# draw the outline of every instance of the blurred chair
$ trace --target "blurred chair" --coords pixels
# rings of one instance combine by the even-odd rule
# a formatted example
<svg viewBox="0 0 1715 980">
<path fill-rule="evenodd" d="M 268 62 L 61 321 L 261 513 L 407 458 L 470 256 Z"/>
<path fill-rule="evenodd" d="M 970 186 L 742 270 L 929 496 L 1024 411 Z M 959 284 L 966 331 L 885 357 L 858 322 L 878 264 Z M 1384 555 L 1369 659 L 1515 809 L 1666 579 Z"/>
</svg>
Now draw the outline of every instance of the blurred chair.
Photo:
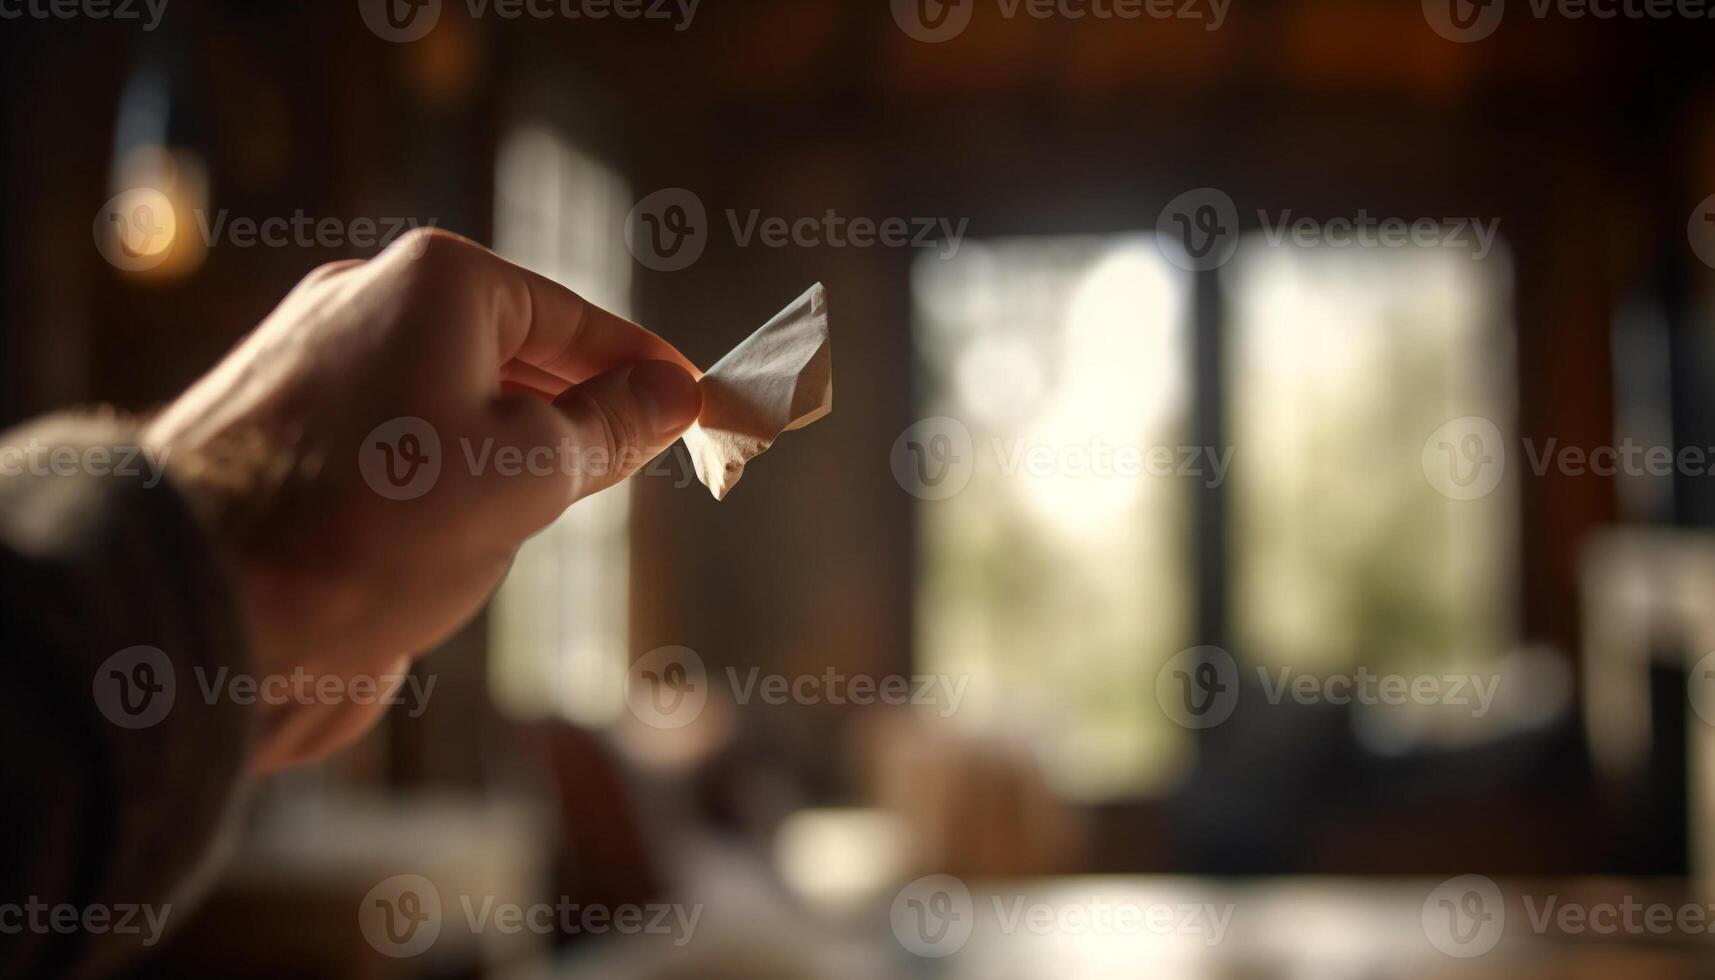
<svg viewBox="0 0 1715 980">
<path fill-rule="evenodd" d="M 533 904 L 544 899 L 543 825 L 530 805 L 450 795 L 412 794 L 385 797 L 341 792 L 312 799 L 272 801 L 260 809 L 206 900 L 169 937 L 160 950 L 127 976 L 183 979 L 200 977 L 321 978 L 328 980 L 484 977 L 541 957 L 541 939 L 530 933 L 471 928 L 466 905 Z M 377 887 L 396 875 L 422 876 L 431 883 L 439 899 L 439 932 L 421 955 L 398 958 L 366 940 L 360 920 Z"/>
<path fill-rule="evenodd" d="M 858 741 L 861 771 L 866 773 L 870 800 L 904 818 L 915 843 L 917 864 L 922 871 L 977 877 L 1024 876 L 1069 872 L 1083 867 L 1086 830 L 1073 808 L 1054 793 L 1044 774 L 1039 756 L 1025 738 L 1003 733 L 973 733 L 914 711 L 873 712 Z"/>
<path fill-rule="evenodd" d="M 1666 529 L 1613 528 L 1592 536 L 1580 559 L 1585 675 L 1585 717 L 1592 756 L 1609 806 L 1618 812 L 1625 838 L 1642 850 L 1643 871 L 1669 874 L 1685 864 L 1708 891 L 1715 839 L 1708 816 L 1715 813 L 1715 679 L 1704 660 L 1715 655 L 1715 535 Z"/>
</svg>

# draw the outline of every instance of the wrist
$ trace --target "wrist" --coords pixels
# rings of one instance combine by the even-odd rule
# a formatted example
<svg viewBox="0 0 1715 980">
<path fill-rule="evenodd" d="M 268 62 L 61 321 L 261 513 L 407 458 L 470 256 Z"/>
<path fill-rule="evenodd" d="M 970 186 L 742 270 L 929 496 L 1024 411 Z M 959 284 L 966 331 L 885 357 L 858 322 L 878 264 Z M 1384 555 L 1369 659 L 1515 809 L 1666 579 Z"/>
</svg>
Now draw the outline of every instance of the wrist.
<svg viewBox="0 0 1715 980">
<path fill-rule="evenodd" d="M 142 441 L 156 452 L 168 479 L 199 520 L 222 557 L 254 667 L 259 675 L 271 674 L 290 659 L 290 646 L 283 642 L 291 615 L 280 610 L 283 594 L 267 566 L 261 543 L 270 513 L 297 464 L 297 456 L 288 442 L 253 428 L 231 430 L 204 438 L 166 433 L 153 424 L 144 429 Z"/>
</svg>

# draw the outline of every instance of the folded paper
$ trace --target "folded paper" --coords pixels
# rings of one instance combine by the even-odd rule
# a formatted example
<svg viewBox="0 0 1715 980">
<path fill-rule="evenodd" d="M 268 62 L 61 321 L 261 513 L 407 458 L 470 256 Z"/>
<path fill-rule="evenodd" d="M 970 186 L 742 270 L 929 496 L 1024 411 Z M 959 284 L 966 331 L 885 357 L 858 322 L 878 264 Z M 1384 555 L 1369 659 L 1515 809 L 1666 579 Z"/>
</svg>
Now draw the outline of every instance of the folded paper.
<svg viewBox="0 0 1715 980">
<path fill-rule="evenodd" d="M 697 475 L 717 500 L 722 499 L 742 476 L 746 463 L 768 449 L 781 433 L 808 425 L 828 414 L 832 407 L 832 372 L 825 289 L 819 282 L 715 364 L 702 378 L 703 406 L 699 418 L 683 436 Z"/>
</svg>

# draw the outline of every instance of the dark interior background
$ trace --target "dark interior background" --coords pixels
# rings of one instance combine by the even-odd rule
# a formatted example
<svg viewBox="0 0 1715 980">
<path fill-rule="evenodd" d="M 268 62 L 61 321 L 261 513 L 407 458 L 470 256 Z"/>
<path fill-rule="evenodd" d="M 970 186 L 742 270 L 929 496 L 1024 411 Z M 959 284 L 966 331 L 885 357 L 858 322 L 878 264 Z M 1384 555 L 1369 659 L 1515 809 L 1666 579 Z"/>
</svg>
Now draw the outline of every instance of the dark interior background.
<svg viewBox="0 0 1715 980">
<path fill-rule="evenodd" d="M 1497 216 L 1514 260 L 1518 435 L 1590 446 L 1613 440 L 1633 310 L 1670 353 L 1673 444 L 1715 446 L 1710 270 L 1685 244 L 1686 215 L 1715 188 L 1715 63 L 1708 24 L 1536 20 L 1517 12 L 1486 42 L 1453 45 L 1426 29 L 1418 4 L 1334 0 L 1238 0 L 1218 33 L 1195 23 L 1007 20 L 981 14 L 955 43 L 920 45 L 896 29 L 885 3 L 836 0 L 705 0 L 690 31 L 652 22 L 475 19 L 457 2 L 423 42 L 392 45 L 372 35 L 351 3 L 236 4 L 173 0 L 162 28 L 147 35 L 115 23 L 22 21 L 1 23 L 0 422 L 97 402 L 145 413 L 205 371 L 311 267 L 363 249 L 212 247 L 196 272 L 165 282 L 119 276 L 90 245 L 90 217 L 108 196 L 116 114 L 125 79 L 146 59 L 171 66 L 174 143 L 195 148 L 209 165 L 211 205 L 239 215 L 409 215 L 491 241 L 496 141 L 518 119 L 548 119 L 643 192 L 690 187 L 710 206 L 785 215 L 945 215 L 969 219 L 969 237 L 1148 231 L 1166 201 L 1190 186 L 1221 186 L 1249 212 Z M 683 272 L 635 270 L 633 315 L 705 365 L 816 279 L 834 298 L 837 410 L 790 446 L 791 464 L 758 466 L 724 503 L 657 479 L 637 481 L 632 515 L 631 648 L 686 644 L 711 663 L 884 675 L 912 670 L 917 509 L 884 465 L 894 439 L 920 415 L 907 250 L 745 249 L 717 233 L 702 260 Z M 1084 806 L 1089 845 L 1058 871 L 1254 873 L 1690 873 L 1683 701 L 1668 683 L 1651 770 L 1620 784 L 1598 776 L 1581 714 L 1524 738 L 1439 757 L 1366 758 L 1325 718 L 1243 719 L 1207 736 L 1196 774 L 1173 796 Z M 436 702 L 419 719 L 396 715 L 323 778 L 402 799 L 543 782 L 539 726 L 506 719 L 487 697 L 485 625 L 480 620 L 422 663 L 441 677 Z M 1616 523 L 1693 530 L 1715 523 L 1710 478 L 1678 477 L 1670 507 L 1624 514 L 1612 480 L 1551 474 L 1520 482 L 1518 597 L 1521 640 L 1553 648 L 1583 678 L 1579 559 L 1592 531 Z M 857 713 L 820 706 L 743 714 L 741 748 L 694 782 L 714 825 L 742 840 L 765 785 L 806 806 L 861 803 Z M 1199 497 L 1193 531 L 1198 641 L 1230 645 L 1229 558 L 1222 494 Z M 1196 327 L 1218 354 L 1222 313 L 1214 300 Z M 1212 403 L 1199 432 L 1219 441 L 1222 412 Z M 644 889 L 622 866 L 605 887 Z"/>
</svg>

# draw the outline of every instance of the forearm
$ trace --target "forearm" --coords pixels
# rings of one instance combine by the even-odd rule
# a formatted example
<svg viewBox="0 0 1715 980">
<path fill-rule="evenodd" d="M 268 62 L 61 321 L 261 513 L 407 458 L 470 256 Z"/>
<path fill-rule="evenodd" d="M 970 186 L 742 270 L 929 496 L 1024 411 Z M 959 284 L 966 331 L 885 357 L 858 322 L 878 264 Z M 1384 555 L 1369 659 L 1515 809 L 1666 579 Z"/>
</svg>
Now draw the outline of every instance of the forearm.
<svg viewBox="0 0 1715 980">
<path fill-rule="evenodd" d="M 84 973 L 138 953 L 178 916 L 197 867 L 236 794 L 248 751 L 250 718 L 245 707 L 204 695 L 216 673 L 248 670 L 222 557 L 181 493 L 159 469 L 164 460 L 132 451 L 139 441 L 127 425 L 111 421 L 59 417 L 0 435 L 0 708 L 0 741 L 8 755 L 0 771 L 0 826 L 9 842 L 0 861 L 0 975 Z M 131 930 L 120 932 L 118 922 L 129 914 Z"/>
</svg>

